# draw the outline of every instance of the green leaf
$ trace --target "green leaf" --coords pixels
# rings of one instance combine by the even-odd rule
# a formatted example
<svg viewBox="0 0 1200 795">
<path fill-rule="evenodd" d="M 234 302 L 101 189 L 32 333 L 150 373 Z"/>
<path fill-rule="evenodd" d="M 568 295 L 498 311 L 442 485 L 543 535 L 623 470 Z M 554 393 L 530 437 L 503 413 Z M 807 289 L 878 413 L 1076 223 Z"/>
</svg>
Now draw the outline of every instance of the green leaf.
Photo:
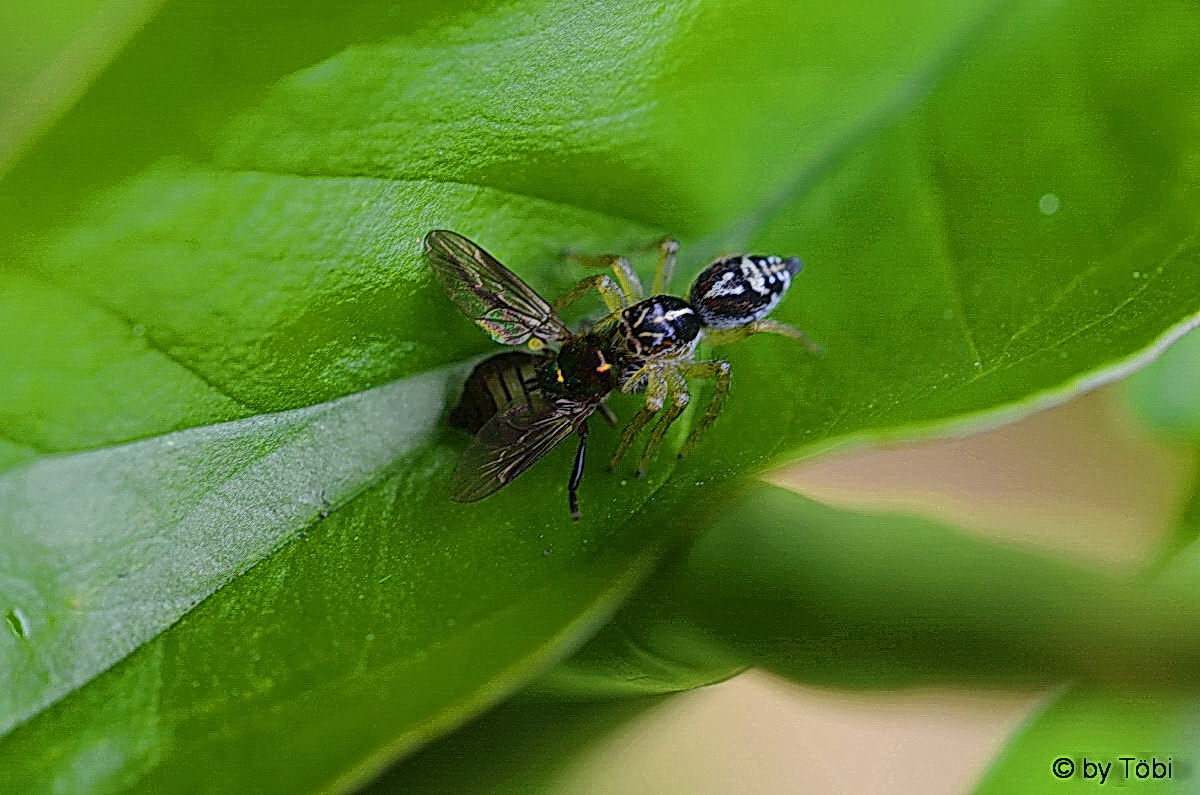
<svg viewBox="0 0 1200 795">
<path fill-rule="evenodd" d="M 78 449 L 321 402 L 464 358 L 488 347 L 487 339 L 456 316 L 446 325 L 434 320 L 454 310 L 433 282 L 420 253 L 418 230 L 455 221 L 517 232 L 546 225 L 582 241 L 594 240 L 599 230 L 625 235 L 636 226 L 583 211 L 468 186 L 348 178 L 329 180 L 229 172 L 174 162 L 160 165 L 105 196 L 104 201 L 39 254 L 35 271 L 11 273 L 1 299 L 21 342 L 0 353 L 0 362 L 11 372 L 48 374 L 10 378 L 0 385 L 8 411 L 4 435 L 34 451 L 53 452 Z M 562 247 L 533 236 L 525 245 L 501 251 L 518 259 L 553 260 Z"/>
<path fill-rule="evenodd" d="M 1161 548 L 1156 564 L 1149 569 L 1153 572 L 1161 571 L 1164 567 L 1168 567 L 1168 574 L 1173 569 L 1180 569 L 1179 561 L 1181 554 L 1183 562 L 1189 560 L 1189 555 L 1196 555 L 1196 542 L 1200 537 L 1200 471 L 1195 471 L 1184 495 L 1169 535 Z"/>
<path fill-rule="evenodd" d="M 1126 391 L 1136 412 L 1154 430 L 1165 435 L 1195 442 L 1200 440 L 1200 334 L 1191 333 L 1150 366 L 1132 376 L 1127 382 Z"/>
<path fill-rule="evenodd" d="M 1198 76 L 1193 44 L 1200 29 L 1195 7 L 1172 3 L 1140 16 L 1116 3 L 1023 4 L 988 28 L 987 36 L 946 70 L 927 101 L 798 192 L 756 236 L 766 248 L 786 247 L 799 225 L 810 270 L 802 276 L 803 293 L 780 313 L 804 325 L 827 349 L 820 366 L 799 380 L 788 414 L 770 408 L 787 361 L 780 355 L 732 408 L 747 425 L 730 423 L 717 431 L 713 449 L 730 450 L 726 462 L 737 461 L 736 437 L 748 432 L 773 441 L 776 460 L 786 460 L 801 445 L 825 445 L 828 438 L 856 434 L 893 437 L 939 420 L 1015 402 L 1044 405 L 1124 374 L 1150 358 L 1134 352 L 1159 350 L 1196 322 L 1192 308 L 1176 314 L 1169 307 L 1181 298 L 1190 305 L 1200 292 L 1196 161 L 1183 153 L 1200 132 L 1193 105 L 1175 106 L 1170 82 Z M 1152 187 L 1145 175 L 1158 173 L 1163 180 Z M 1163 336 L 1161 321 L 1180 324 Z"/>
<path fill-rule="evenodd" d="M 1102 688 L 1076 685 L 1055 697 L 1016 734 L 990 767 L 979 792 L 1007 792 L 1026 784 L 1047 780 L 1051 765 L 1061 756 L 1071 761 L 1061 769 L 1064 779 L 1097 782 L 1102 773 L 1118 786 L 1127 781 L 1180 782 L 1194 775 L 1197 735 L 1195 695 L 1148 687 Z M 1156 585 L 1174 596 L 1178 604 L 1194 604 L 1200 593 L 1200 546 L 1197 542 L 1197 484 L 1193 483 L 1191 499 L 1177 522 L 1165 559 L 1169 565 L 1157 573 Z M 1094 765 L 1089 768 L 1084 763 L 1085 757 Z"/>
<path fill-rule="evenodd" d="M 1196 661 L 1200 656 L 1200 629 L 1194 624 L 1200 590 L 1156 589 L 976 539 L 929 520 L 889 514 L 860 514 L 827 508 L 783 489 L 762 485 L 729 507 L 677 563 L 662 570 L 566 668 L 569 683 L 590 670 L 592 679 L 628 677 L 632 660 L 647 657 L 684 666 L 691 660 L 735 660 L 765 668 L 800 681 L 856 687 L 890 687 L 933 682 L 1046 684 L 1073 677 L 1120 684 L 1197 686 Z M 614 636 L 631 638 L 637 654 L 611 655 Z"/>
<path fill-rule="evenodd" d="M 160 0 L 139 0 L 135 2 L 115 2 L 111 0 L 51 0 L 40 4 L 9 3 L 0 8 L 0 111 L 0 175 L 6 173 L 32 143 L 83 94 L 89 83 L 99 75 L 130 37 L 158 8 Z"/>
<path fill-rule="evenodd" d="M 1150 366 L 1135 374 L 1124 383 L 1124 391 L 1135 414 L 1153 431 L 1181 442 L 1200 443 L 1200 334 L 1190 333 Z M 1194 474 L 1190 488 L 1176 520 L 1172 532 L 1159 557 L 1161 564 L 1169 564 L 1180 551 L 1193 544 L 1200 535 L 1200 475 Z"/>
<path fill-rule="evenodd" d="M 1029 790 L 1050 777 L 1050 764 L 1058 757 L 1118 760 L 1131 754 L 1175 759 L 1176 777 L 1184 776 L 1195 734 L 1187 688 L 1195 690 L 1200 637 L 1193 618 L 1200 603 L 1193 566 L 1176 578 L 1190 587 L 1152 589 L 976 539 L 938 523 L 907 517 L 832 510 L 780 489 L 762 486 L 726 508 L 683 558 L 664 567 L 580 651 L 535 682 L 530 691 L 393 768 L 378 783 L 378 791 L 552 791 L 554 778 L 616 724 L 658 702 L 660 695 L 721 680 L 733 672 L 721 660 L 760 665 L 808 684 L 892 689 L 928 683 L 978 686 L 1046 684 L 1072 677 L 1091 679 L 1093 690 L 1074 690 L 1051 702 L 1010 747 L 988 776 L 994 791 Z"/>
<path fill-rule="evenodd" d="M 1196 119 L 1187 95 L 1197 20 L 1184 2 L 1136 15 L 1119 4 L 951 4 L 787 6 L 775 3 L 441 3 L 265 6 L 218 1 L 165 4 L 79 102 L 0 182 L 0 330 L 0 466 L 5 467 L 0 542 L 0 653 L 34 689 L 12 697 L 5 725 L 29 718 L 0 742 L 0 778 L 24 787 L 345 787 L 500 698 L 584 640 L 668 549 L 731 495 L 724 478 L 860 436 L 905 433 L 1020 404 L 1022 411 L 1114 377 L 1181 334 L 1200 310 L 1200 269 L 1196 268 Z M 433 426 L 457 366 L 494 348 L 443 297 L 419 256 L 418 238 L 435 225 L 469 233 L 549 296 L 580 277 L 561 252 L 632 251 L 666 233 L 681 236 L 689 274 L 714 252 L 749 248 L 803 254 L 809 265 L 777 315 L 804 328 L 827 349 L 818 362 L 785 339 L 755 339 L 730 349 L 736 387 L 726 410 L 694 457 L 674 470 L 664 454 L 640 484 L 600 471 L 615 434 L 598 427 L 578 526 L 565 521 L 563 483 L 571 451 L 560 449 L 514 485 L 479 506 L 449 505 L 444 485 L 465 440 Z M 613 402 L 624 418 L 638 405 L 628 397 Z"/>
<path fill-rule="evenodd" d="M 443 369 L 327 403 L 220 425 L 207 426 L 81 454 L 44 458 L 0 480 L 3 532 L 10 553 L 0 565 L 0 592 L 10 599 L 9 626 L 19 642 L 0 645 L 0 666 L 16 675 L 0 698 L 1 729 L 6 731 L 171 625 L 186 611 L 282 545 L 286 540 L 358 496 L 364 484 L 398 468 L 421 465 L 409 456 L 428 447 L 436 434 L 442 407 L 462 372 Z M 353 448 L 353 457 L 328 453 Z M 71 496 L 67 501 L 47 500 L 53 494 Z"/>
<path fill-rule="evenodd" d="M 976 794 L 1021 791 L 1046 791 L 1069 782 L 1117 787 L 1144 785 L 1170 786 L 1194 775 L 1194 751 L 1197 739 L 1193 705 L 1179 699 L 1153 694 L 1116 693 L 1075 690 L 1058 696 L 1021 732 L 1021 736 L 1007 747 L 976 790 Z"/>
<path fill-rule="evenodd" d="M 520 493 L 504 494 L 480 506 L 447 506 L 443 486 L 458 447 L 438 425 L 444 399 L 462 370 L 434 371 L 318 406 L 182 432 L 104 450 L 50 458 L 6 476 L 10 529 L 40 527 L 39 537 L 17 536 L 27 556 L 4 561 L 3 593 L 21 606 L 9 614 L 4 666 L 20 675 L 4 706 L 17 720 L 43 709 L 0 742 L 4 789 L 170 787 L 186 780 L 255 789 L 347 784 L 461 721 L 526 680 L 589 634 L 652 566 L 673 523 L 651 513 L 644 527 L 566 522 L 561 489 L 536 512 L 525 511 Z M 106 673 L 96 674 L 220 587 L 218 593 Z M 37 501 L 44 489 L 78 488 L 69 511 Z M 261 753 L 283 735 L 298 758 L 281 765 Z M 613 511 L 633 512 L 638 488 L 615 493 Z M 91 683 L 45 710 L 46 704 L 89 678 Z M 114 538 L 99 531 L 124 523 L 132 528 Z M 564 468 L 567 450 L 552 456 Z"/>
<path fill-rule="evenodd" d="M 651 697 L 635 699 L 591 700 L 528 699 L 518 695 L 455 733 L 424 748 L 400 765 L 394 766 L 364 791 L 369 793 L 472 792 L 503 793 L 560 792 L 569 789 L 563 779 L 584 748 L 591 747 L 625 725 L 637 720 L 664 699 Z"/>
</svg>

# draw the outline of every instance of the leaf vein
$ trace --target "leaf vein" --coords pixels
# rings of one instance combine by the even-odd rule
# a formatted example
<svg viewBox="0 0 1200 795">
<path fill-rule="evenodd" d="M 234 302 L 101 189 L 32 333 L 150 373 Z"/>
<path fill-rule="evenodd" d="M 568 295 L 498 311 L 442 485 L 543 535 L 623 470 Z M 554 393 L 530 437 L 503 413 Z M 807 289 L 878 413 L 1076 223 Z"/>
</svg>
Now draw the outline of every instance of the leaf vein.
<svg viewBox="0 0 1200 795">
<path fill-rule="evenodd" d="M 65 282 L 35 268 L 26 268 L 27 272 L 45 281 L 54 287 L 72 295 L 124 324 L 150 349 L 190 374 L 219 395 L 249 413 L 256 413 L 267 410 L 236 397 L 227 387 L 213 379 L 195 366 L 176 354 L 158 340 L 145 324 L 141 323 L 101 299 L 97 296 L 82 289 L 77 285 Z"/>
<path fill-rule="evenodd" d="M 794 175 L 750 212 L 704 239 L 705 250 L 724 250 L 745 240 L 753 239 L 799 197 L 805 195 L 822 180 L 835 172 L 861 150 L 867 142 L 887 132 L 910 111 L 924 102 L 943 80 L 947 78 L 966 62 L 966 55 L 987 38 L 996 25 L 999 17 L 1008 10 L 1008 3 L 995 2 L 980 12 L 944 50 L 930 60 L 924 69 L 917 70 L 910 79 L 903 81 L 882 101 L 842 135 L 802 163 Z"/>
</svg>

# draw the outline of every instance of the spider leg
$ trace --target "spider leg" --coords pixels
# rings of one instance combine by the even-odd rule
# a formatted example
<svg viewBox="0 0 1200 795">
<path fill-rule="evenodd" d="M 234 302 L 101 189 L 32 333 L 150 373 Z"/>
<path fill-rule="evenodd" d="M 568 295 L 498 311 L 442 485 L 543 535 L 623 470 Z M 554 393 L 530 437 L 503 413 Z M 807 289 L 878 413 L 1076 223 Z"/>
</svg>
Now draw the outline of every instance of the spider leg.
<svg viewBox="0 0 1200 795">
<path fill-rule="evenodd" d="M 651 370 L 646 374 L 647 381 L 646 388 L 647 396 L 644 406 L 631 420 L 624 430 L 610 461 L 610 469 L 615 470 L 623 456 L 640 432 L 663 407 L 670 388 L 668 380 L 657 370 Z"/>
<path fill-rule="evenodd" d="M 584 256 L 568 252 L 568 259 L 578 262 L 587 267 L 598 268 L 611 268 L 614 276 L 628 298 L 629 303 L 634 303 L 644 297 L 643 290 L 639 277 L 629 261 L 624 257 L 617 255 L 606 255 L 594 257 Z"/>
<path fill-rule="evenodd" d="M 652 430 L 645 449 L 639 462 L 637 470 L 638 477 L 643 475 L 651 458 L 661 444 L 669 428 L 678 418 L 685 409 L 690 401 L 690 395 L 686 380 L 677 370 L 673 369 L 667 372 L 669 402 Z"/>
<path fill-rule="evenodd" d="M 600 295 L 609 311 L 615 312 L 629 305 L 627 294 L 622 287 L 607 274 L 597 274 L 583 279 L 554 302 L 555 309 L 561 311 L 585 294 L 588 290 L 595 289 Z"/>
<path fill-rule="evenodd" d="M 668 290 L 675 267 L 677 253 L 679 249 L 679 242 L 672 238 L 665 238 L 659 243 L 660 257 L 652 285 L 653 295 L 661 294 Z"/>
<path fill-rule="evenodd" d="M 715 346 L 737 341 L 758 333 L 772 333 L 794 339 L 802 343 L 810 353 L 816 356 L 821 356 L 824 352 L 820 345 L 816 344 L 801 331 L 790 325 L 768 318 L 755 321 L 729 329 L 704 329 L 704 339 Z"/>
<path fill-rule="evenodd" d="M 679 458 L 684 458 L 689 454 L 703 434 L 718 416 L 728 396 L 731 382 L 729 363 L 722 360 L 712 360 L 686 364 L 680 367 L 681 373 L 684 377 L 710 379 L 715 380 L 715 391 L 703 416 L 679 451 Z"/>
</svg>

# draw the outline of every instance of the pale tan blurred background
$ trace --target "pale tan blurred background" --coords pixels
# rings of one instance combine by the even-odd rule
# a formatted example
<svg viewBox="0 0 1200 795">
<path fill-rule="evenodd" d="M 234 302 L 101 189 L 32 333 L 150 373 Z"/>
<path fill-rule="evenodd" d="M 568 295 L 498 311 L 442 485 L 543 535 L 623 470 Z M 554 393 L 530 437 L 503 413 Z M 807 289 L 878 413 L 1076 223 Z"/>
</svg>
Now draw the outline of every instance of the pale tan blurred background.
<svg viewBox="0 0 1200 795">
<path fill-rule="evenodd" d="M 674 697 L 584 754 L 557 783 L 563 792 L 626 793 L 956 793 L 969 792 L 1014 730 L 1050 695 L 1050 691 L 1001 692 L 912 690 L 890 693 L 849 692 L 803 687 L 752 671 L 723 684 Z M 836 506 L 908 511 L 946 520 L 981 535 L 1118 572 L 1133 570 L 1153 555 L 1182 500 L 1196 462 L 1190 449 L 1156 438 L 1129 415 L 1120 384 L 1103 389 L 999 429 L 968 437 L 834 455 L 773 473 L 770 480 Z"/>
</svg>

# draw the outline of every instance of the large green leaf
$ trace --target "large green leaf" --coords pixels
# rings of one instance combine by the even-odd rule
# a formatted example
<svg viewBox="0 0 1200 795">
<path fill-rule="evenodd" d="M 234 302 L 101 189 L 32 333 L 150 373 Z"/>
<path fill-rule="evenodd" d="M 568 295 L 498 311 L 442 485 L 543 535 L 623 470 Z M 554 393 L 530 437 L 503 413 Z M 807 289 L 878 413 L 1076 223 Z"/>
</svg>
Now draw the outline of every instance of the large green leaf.
<svg viewBox="0 0 1200 795">
<path fill-rule="evenodd" d="M 10 473 L 0 484 L 9 554 L 0 570 L 0 592 L 10 599 L 9 624 L 21 642 L 5 645 L 5 668 L 14 674 L 0 701 L 5 731 L 96 674 L 98 665 L 125 655 L 298 532 L 360 495 L 363 484 L 399 467 L 419 468 L 421 462 L 407 457 L 431 444 L 448 391 L 446 371 L 435 371 L 327 403 L 227 424 L 208 426 L 75 455 L 44 458 Z M 353 456 L 336 453 L 353 448 Z"/>
<path fill-rule="evenodd" d="M 617 2 L 577 6 L 529 0 L 513 4 L 454 3 L 257 6 L 233 2 L 167 3 L 75 108 L 0 182 L 3 335 L 0 357 L 0 489 L 0 609 L 6 613 L 0 660 L 30 686 L 7 702 L 0 777 L 28 786 L 92 787 L 347 784 L 502 696 L 587 637 L 663 552 L 730 495 L 724 478 L 863 434 L 893 434 L 1015 405 L 1048 402 L 1120 373 L 1182 332 L 1200 310 L 1200 268 L 1196 268 L 1196 114 L 1187 97 L 1197 14 L 1182 2 L 1137 15 L 1119 5 L 927 3 L 882 11 L 876 6 Z M 579 278 L 561 251 L 631 251 L 665 233 L 680 235 L 691 273 L 709 253 L 750 247 L 803 254 L 810 265 L 777 315 L 806 328 L 827 350 L 815 361 L 787 339 L 755 339 L 730 350 L 736 392 L 708 440 L 675 471 L 663 455 L 643 483 L 588 467 L 580 525 L 566 521 L 562 486 L 570 451 L 559 450 L 513 486 L 479 506 L 451 506 L 443 494 L 462 440 L 435 425 L 459 363 L 493 348 L 442 296 L 419 256 L 419 236 L 436 225 L 475 236 L 547 295 Z M 593 442 L 603 454 L 615 437 L 600 427 Z"/>
</svg>

